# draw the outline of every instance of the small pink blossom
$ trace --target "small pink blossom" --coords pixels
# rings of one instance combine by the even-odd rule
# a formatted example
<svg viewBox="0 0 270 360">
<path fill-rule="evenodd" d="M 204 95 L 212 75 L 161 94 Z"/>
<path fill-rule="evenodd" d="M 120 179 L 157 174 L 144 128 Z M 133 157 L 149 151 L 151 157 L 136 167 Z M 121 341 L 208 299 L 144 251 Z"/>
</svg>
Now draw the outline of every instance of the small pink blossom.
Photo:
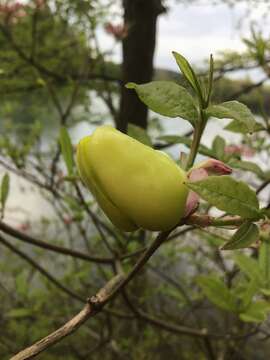
<svg viewBox="0 0 270 360">
<path fill-rule="evenodd" d="M 69 216 L 67 216 L 63 218 L 63 222 L 67 225 L 69 225 L 73 222 L 73 218 Z"/>
<path fill-rule="evenodd" d="M 34 1 L 35 3 L 36 8 L 41 9 L 39 8 L 43 8 L 46 4 L 47 0 L 36 0 Z"/>
<path fill-rule="evenodd" d="M 19 230 L 23 232 L 28 232 L 26 231 L 30 230 L 31 226 L 29 222 L 27 221 L 25 222 L 24 222 L 18 225 L 17 228 Z"/>
<path fill-rule="evenodd" d="M 263 222 L 260 226 L 260 227 L 262 231 L 270 233 L 270 222 L 268 221 Z"/>
<path fill-rule="evenodd" d="M 10 4 L 0 5 L 0 15 L 4 16 L 6 22 L 9 23 L 16 23 L 18 19 L 23 17 L 26 15 L 25 6 L 25 5 L 17 1 L 16 3 Z"/>
<path fill-rule="evenodd" d="M 116 40 L 120 40 L 124 39 L 127 35 L 128 34 L 128 30 L 126 25 L 114 25 L 110 23 L 107 23 L 105 26 L 105 31 L 109 34 L 110 34 L 114 36 Z"/>
<path fill-rule="evenodd" d="M 247 157 L 251 157 L 254 156 L 255 152 L 255 150 L 250 147 L 246 145 L 229 145 L 225 147 L 224 152 L 227 154 L 234 154 L 243 155 Z"/>
</svg>

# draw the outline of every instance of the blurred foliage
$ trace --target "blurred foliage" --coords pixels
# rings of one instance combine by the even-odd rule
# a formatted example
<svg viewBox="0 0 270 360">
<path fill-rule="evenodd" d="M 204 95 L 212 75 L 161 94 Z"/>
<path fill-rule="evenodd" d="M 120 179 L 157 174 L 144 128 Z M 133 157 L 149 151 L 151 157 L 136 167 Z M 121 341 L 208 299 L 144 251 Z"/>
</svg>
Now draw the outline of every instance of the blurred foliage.
<svg viewBox="0 0 270 360">
<path fill-rule="evenodd" d="M 114 120 L 118 110 L 120 67 L 111 61 L 111 49 L 102 53 L 99 44 L 99 32 L 107 22 L 120 17 L 114 1 L 83 0 L 53 0 L 49 2 L 34 0 L 19 8 L 18 13 L 6 10 L 15 2 L 0 2 L 0 63 L 1 125 L 0 150 L 2 210 L 5 206 L 4 221 L 10 223 L 20 233 L 29 234 L 51 244 L 66 247 L 103 258 L 114 256 L 123 256 L 121 263 L 123 270 L 128 271 L 135 262 L 139 253 L 153 240 L 154 234 L 140 231 L 123 235 L 109 223 L 92 198 L 78 181 L 74 165 L 75 145 L 72 140 L 72 128 L 79 122 L 95 125 Z M 269 358 L 269 266 L 269 220 L 260 223 L 260 241 L 251 248 L 235 252 L 221 251 L 220 247 L 231 238 L 232 229 L 192 228 L 176 230 L 142 272 L 127 288 L 128 301 L 120 295 L 100 314 L 89 321 L 75 333 L 47 351 L 40 359 L 158 359 L 216 359 L 215 354 L 221 359 L 229 360 Z M 80 310 L 85 299 L 94 294 L 115 272 L 115 266 L 86 262 L 25 244 L 11 236 L 6 236 L 9 242 L 41 266 L 75 296 L 71 295 L 53 283 L 32 264 L 1 244 L 0 279 L 1 323 L 0 358 L 5 359 L 59 327 Z M 269 208 L 269 135 L 270 89 L 266 82 L 257 86 L 251 78 L 237 80 L 230 78 L 229 74 L 250 68 L 259 69 L 268 80 L 269 39 L 259 32 L 253 31 L 245 41 L 248 50 L 244 53 L 226 52 L 216 61 L 213 104 L 237 98 L 251 108 L 259 117 L 260 127 L 251 135 L 245 134 L 239 126 L 229 128 L 237 134 L 237 141 L 225 139 L 218 133 L 210 146 L 201 144 L 199 151 L 201 156 L 213 157 L 231 166 L 237 178 L 243 179 L 258 191 L 261 204 Z M 129 135 L 151 146 L 161 149 L 180 145 L 184 152 L 188 152 L 191 144 L 190 135 L 184 133 L 162 136 L 168 120 L 157 116 L 151 120 L 148 133 L 129 125 Z M 184 335 L 176 329 L 182 325 L 197 329 L 207 329 L 211 335 L 208 340 Z M 176 81 L 190 90 L 183 78 L 177 73 L 157 68 L 155 79 Z M 216 214 L 212 207 L 202 201 L 199 210 L 205 214 Z M 132 306 L 149 315 L 155 321 L 150 321 L 132 311 Z M 30 214 L 24 208 L 34 196 L 36 200 Z M 6 171 L 10 174 L 7 188 Z M 167 324 L 173 324 L 168 331 Z"/>
</svg>

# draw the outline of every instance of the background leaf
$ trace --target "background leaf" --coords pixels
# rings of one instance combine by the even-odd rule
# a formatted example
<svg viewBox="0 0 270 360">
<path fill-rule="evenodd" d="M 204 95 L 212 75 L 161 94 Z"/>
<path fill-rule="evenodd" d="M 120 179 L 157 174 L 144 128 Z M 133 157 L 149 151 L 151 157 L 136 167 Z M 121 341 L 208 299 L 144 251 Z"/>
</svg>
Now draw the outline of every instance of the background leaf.
<svg viewBox="0 0 270 360">
<path fill-rule="evenodd" d="M 165 142 L 169 144 L 183 144 L 187 146 L 189 149 L 191 146 L 192 141 L 190 138 L 186 137 L 179 136 L 175 135 L 165 135 L 158 137 L 159 138 L 157 139 Z M 198 152 L 206 156 L 213 157 L 214 157 L 214 154 L 211 149 L 202 144 L 200 144 Z"/>
<path fill-rule="evenodd" d="M 252 244 L 253 243 L 258 240 L 259 236 L 259 230 L 257 225 L 253 223 L 248 222 L 244 222 L 240 227 L 234 234 L 230 240 L 220 249 L 225 250 L 229 250 L 245 248 Z"/>
<path fill-rule="evenodd" d="M 224 151 L 226 143 L 224 139 L 222 137 L 218 136 L 217 135 L 214 139 L 212 144 L 212 148 L 213 152 L 218 159 L 222 160 L 224 156 Z"/>
<path fill-rule="evenodd" d="M 240 317 L 243 321 L 248 322 L 261 322 L 267 319 L 267 314 L 268 314 L 270 310 L 270 305 L 268 302 L 262 301 L 258 301 L 258 302 L 250 304 L 246 311 L 240 314 Z"/>
<path fill-rule="evenodd" d="M 247 132 L 253 132 L 255 128 L 256 122 L 254 117 L 250 110 L 243 104 L 237 101 L 228 101 L 217 105 L 213 105 L 209 107 L 206 111 L 208 115 L 214 117 L 218 118 L 223 119 L 223 118 L 232 119 L 238 122 L 247 129 Z"/>
<path fill-rule="evenodd" d="M 67 130 L 65 127 L 61 127 L 60 131 L 59 142 L 60 140 L 61 151 L 67 168 L 69 176 L 72 176 L 73 174 L 74 165 L 73 150 L 71 141 Z"/>
<path fill-rule="evenodd" d="M 237 168 L 243 170 L 249 171 L 254 173 L 261 178 L 264 178 L 265 176 L 263 171 L 262 170 L 256 163 L 248 161 L 244 161 L 236 159 L 232 159 L 228 161 L 228 165 L 229 165 L 234 168 Z"/>
<path fill-rule="evenodd" d="M 9 174 L 7 173 L 3 176 L 1 184 L 1 206 L 2 216 L 3 218 L 6 202 L 9 194 L 10 186 L 10 181 Z"/>
<path fill-rule="evenodd" d="M 224 129 L 226 130 L 237 133 L 246 134 L 250 132 L 246 125 L 242 123 L 237 120 L 232 120 Z M 253 129 L 253 132 L 255 132 L 263 130 L 264 128 L 262 125 L 256 122 Z"/>
<path fill-rule="evenodd" d="M 33 310 L 32 308 L 26 309 L 28 308 L 17 308 L 10 310 L 7 314 L 8 317 L 15 318 L 33 317 Z"/>
<path fill-rule="evenodd" d="M 234 299 L 230 291 L 225 285 L 223 281 L 219 278 L 211 275 L 212 276 L 201 276 L 197 278 L 197 281 L 203 292 L 212 303 L 224 310 L 231 311 L 235 311 L 236 309 L 236 305 L 234 301 Z"/>
<path fill-rule="evenodd" d="M 261 272 L 257 261 L 252 258 L 247 256 L 248 255 L 241 254 L 237 254 L 233 257 L 235 262 L 238 266 L 251 280 L 256 280 L 259 284 L 263 279 L 263 277 Z"/>
<path fill-rule="evenodd" d="M 264 278 L 265 282 L 269 287 L 270 283 L 270 246 L 269 242 L 265 241 L 261 244 L 261 245 L 259 249 L 259 264 L 260 270 Z"/>
<path fill-rule="evenodd" d="M 133 124 L 128 124 L 128 135 L 139 141 L 144 144 L 148 146 L 152 147 L 152 142 L 150 137 L 144 129 L 140 127 Z"/>
</svg>

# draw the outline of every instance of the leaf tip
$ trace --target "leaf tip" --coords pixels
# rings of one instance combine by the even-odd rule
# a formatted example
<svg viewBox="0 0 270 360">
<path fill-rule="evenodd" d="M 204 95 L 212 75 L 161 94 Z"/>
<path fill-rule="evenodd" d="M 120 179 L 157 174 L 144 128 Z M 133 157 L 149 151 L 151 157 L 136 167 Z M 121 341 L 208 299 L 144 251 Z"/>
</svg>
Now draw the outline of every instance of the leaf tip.
<svg viewBox="0 0 270 360">
<path fill-rule="evenodd" d="M 137 84 L 133 82 L 130 82 L 128 83 L 124 86 L 128 89 L 135 89 L 137 85 Z"/>
</svg>

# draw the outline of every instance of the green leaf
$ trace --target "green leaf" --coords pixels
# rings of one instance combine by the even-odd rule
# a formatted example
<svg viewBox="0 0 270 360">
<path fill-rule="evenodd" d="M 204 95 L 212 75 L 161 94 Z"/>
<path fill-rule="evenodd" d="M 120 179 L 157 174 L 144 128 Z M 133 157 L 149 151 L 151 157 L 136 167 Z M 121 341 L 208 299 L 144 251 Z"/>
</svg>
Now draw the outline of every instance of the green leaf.
<svg viewBox="0 0 270 360">
<path fill-rule="evenodd" d="M 140 127 L 133 124 L 128 124 L 128 135 L 132 137 L 142 143 L 151 147 L 152 147 L 152 144 L 150 136 L 147 133 L 144 129 Z"/>
<path fill-rule="evenodd" d="M 235 311 L 236 309 L 236 305 L 233 297 L 228 288 L 227 288 L 222 280 L 215 276 L 201 276 L 197 278 L 197 281 L 203 292 L 212 303 L 224 310 L 231 311 Z"/>
<path fill-rule="evenodd" d="M 258 200 L 255 192 L 248 185 L 241 181 L 238 181 L 229 176 L 212 176 L 202 180 L 194 182 L 187 182 L 187 186 L 198 194 L 212 205 L 219 209 L 231 214 L 236 215 L 249 219 L 257 219 L 261 217 Z"/>
<path fill-rule="evenodd" d="M 47 86 L 46 85 L 46 81 L 42 78 L 37 78 L 36 81 L 37 85 L 39 85 L 43 87 Z"/>
<path fill-rule="evenodd" d="M 265 288 L 261 288 L 260 291 L 262 294 L 268 297 L 270 296 L 270 289 Z"/>
<path fill-rule="evenodd" d="M 261 210 L 262 214 L 268 218 L 269 220 L 270 218 L 270 209 L 268 208 L 262 208 Z"/>
<path fill-rule="evenodd" d="M 201 99 L 202 97 L 202 92 L 200 84 L 198 79 L 191 66 L 184 56 L 176 52 L 173 52 L 173 55 L 182 73 L 193 89 L 199 96 Z"/>
<path fill-rule="evenodd" d="M 157 139 L 165 142 L 169 144 L 183 144 L 187 146 L 189 148 L 191 147 L 192 141 L 190 138 L 186 137 L 179 136 L 175 135 L 164 135 L 157 138 Z M 214 154 L 209 148 L 204 145 L 200 144 L 198 152 L 206 156 L 213 157 L 214 155 Z"/>
<path fill-rule="evenodd" d="M 3 176 L 1 184 L 1 206 L 2 215 L 3 217 L 4 213 L 6 203 L 9 193 L 10 185 L 10 181 L 9 174 L 7 173 Z"/>
<path fill-rule="evenodd" d="M 234 120 L 230 122 L 224 129 L 232 132 L 246 134 L 250 132 L 246 125 L 242 123 L 237 120 Z M 254 127 L 253 132 L 262 131 L 260 130 L 265 130 L 263 126 L 260 124 L 256 122 Z"/>
<path fill-rule="evenodd" d="M 259 264 L 260 270 L 266 284 L 270 285 L 270 243 L 265 241 L 261 244 L 261 245 L 259 249 Z"/>
<path fill-rule="evenodd" d="M 222 137 L 218 136 L 217 135 L 213 141 L 212 145 L 212 149 L 216 157 L 221 160 L 224 156 L 224 151 L 226 143 L 224 139 Z"/>
<path fill-rule="evenodd" d="M 260 282 L 255 278 L 251 280 L 250 280 L 247 285 L 244 286 L 244 290 L 242 296 L 242 303 L 240 309 L 241 312 L 246 310 L 247 307 L 251 304 L 252 300 L 260 288 Z"/>
<path fill-rule="evenodd" d="M 262 280 L 262 275 L 257 261 L 250 257 L 246 255 L 242 254 L 237 254 L 233 257 L 235 262 L 238 266 L 251 280 L 256 280 L 259 284 Z"/>
<path fill-rule="evenodd" d="M 235 101 L 228 101 L 217 105 L 213 105 L 209 107 L 206 111 L 207 115 L 218 118 L 223 119 L 223 118 L 232 119 L 238 122 L 246 128 L 247 132 L 252 133 L 255 128 L 256 122 L 254 117 L 250 110 L 243 104 L 239 102 Z"/>
<path fill-rule="evenodd" d="M 212 53 L 210 56 L 209 64 L 209 68 L 208 85 L 208 92 L 206 102 L 206 103 L 208 107 L 211 98 L 213 85 L 214 71 L 214 61 Z"/>
<path fill-rule="evenodd" d="M 27 297 L 29 294 L 29 283 L 27 279 L 27 276 L 25 271 L 21 271 L 18 275 L 17 274 L 15 279 L 16 287 L 16 293 L 21 297 Z"/>
<path fill-rule="evenodd" d="M 200 231 L 200 237 L 203 239 L 207 240 L 208 244 L 213 247 L 220 247 L 223 243 L 224 245 L 224 238 L 217 234 L 209 233 L 205 233 L 204 231 Z"/>
<path fill-rule="evenodd" d="M 244 278 L 241 276 L 237 282 L 234 282 L 233 286 L 230 290 L 233 295 L 237 300 L 236 302 L 237 304 L 237 313 L 241 313 L 245 311 L 252 301 L 255 295 L 258 293 L 259 289 L 259 285 L 257 280 L 252 280 Z"/>
<path fill-rule="evenodd" d="M 155 81 L 146 84 L 140 85 L 133 83 L 129 83 L 125 86 L 130 89 L 135 89 L 138 95 L 142 102 L 146 104 L 151 110 L 162 115 L 169 117 L 179 117 L 189 121 L 192 125 L 197 121 L 198 115 L 197 110 L 192 97 L 185 88 L 173 82 L 165 81 Z"/>
<path fill-rule="evenodd" d="M 243 170 L 252 172 L 258 176 L 258 177 L 263 178 L 265 177 L 264 173 L 260 167 L 255 163 L 249 161 L 245 161 L 234 159 L 232 159 L 228 161 L 228 165 L 232 166 L 230 167 L 237 168 Z"/>
<path fill-rule="evenodd" d="M 262 301 L 258 301 L 258 302 L 250 304 L 246 311 L 240 314 L 240 317 L 243 321 L 248 322 L 261 322 L 265 321 L 270 310 L 270 305 L 268 302 Z"/>
<path fill-rule="evenodd" d="M 60 131 L 59 142 L 60 140 L 61 151 L 67 168 L 69 176 L 72 176 L 73 174 L 74 165 L 73 150 L 72 145 L 69 134 L 65 127 L 61 127 Z"/>
<path fill-rule="evenodd" d="M 225 250 L 230 250 L 246 248 L 247 247 L 259 239 L 259 230 L 256 224 L 249 222 L 244 222 L 240 227 L 234 234 L 230 240 L 220 249 Z"/>
<path fill-rule="evenodd" d="M 21 318 L 33 316 L 33 311 L 32 309 L 20 308 L 16 308 L 18 309 L 13 309 L 8 312 L 7 315 L 8 317 L 13 318 Z"/>
</svg>

